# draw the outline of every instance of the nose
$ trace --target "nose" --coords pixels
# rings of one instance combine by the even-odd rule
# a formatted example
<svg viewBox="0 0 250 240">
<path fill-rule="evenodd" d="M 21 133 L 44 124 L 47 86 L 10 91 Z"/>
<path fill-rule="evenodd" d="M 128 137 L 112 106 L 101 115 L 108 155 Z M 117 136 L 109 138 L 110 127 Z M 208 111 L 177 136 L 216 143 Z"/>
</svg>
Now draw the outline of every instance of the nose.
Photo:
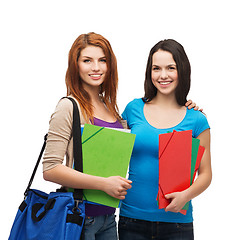
<svg viewBox="0 0 250 240">
<path fill-rule="evenodd" d="M 99 62 L 98 61 L 94 61 L 92 64 L 92 71 L 96 71 L 95 72 L 100 70 Z"/>
<path fill-rule="evenodd" d="M 167 79 L 168 77 L 168 73 L 164 68 L 161 73 L 161 78 L 163 79 Z"/>
</svg>

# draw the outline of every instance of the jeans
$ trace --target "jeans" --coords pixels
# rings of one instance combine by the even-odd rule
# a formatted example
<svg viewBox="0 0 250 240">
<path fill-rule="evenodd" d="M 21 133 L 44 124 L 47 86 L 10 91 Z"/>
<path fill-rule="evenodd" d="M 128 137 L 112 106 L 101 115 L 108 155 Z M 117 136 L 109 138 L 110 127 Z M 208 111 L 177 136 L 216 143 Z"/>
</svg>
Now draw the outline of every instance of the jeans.
<svg viewBox="0 0 250 240">
<path fill-rule="evenodd" d="M 105 215 L 93 217 L 88 217 L 86 216 L 83 230 L 81 239 L 88 240 L 117 240 L 117 230 L 116 225 L 115 216 L 116 215 L 113 214 L 109 215 Z"/>
<path fill-rule="evenodd" d="M 119 240 L 147 240 L 151 239 L 158 240 L 194 240 L 193 229 L 193 223 L 175 223 L 157 222 L 153 222 L 141 220 L 134 219 L 120 216 L 119 219 L 118 231 L 119 233 Z"/>
</svg>

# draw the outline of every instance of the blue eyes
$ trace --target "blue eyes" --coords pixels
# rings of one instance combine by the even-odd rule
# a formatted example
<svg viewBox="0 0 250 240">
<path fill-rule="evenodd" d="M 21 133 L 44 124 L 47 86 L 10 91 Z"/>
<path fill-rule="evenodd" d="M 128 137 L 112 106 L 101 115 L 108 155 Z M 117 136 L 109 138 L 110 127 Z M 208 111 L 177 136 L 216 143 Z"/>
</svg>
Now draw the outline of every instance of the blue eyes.
<svg viewBox="0 0 250 240">
<path fill-rule="evenodd" d="M 83 62 L 86 63 L 90 63 L 92 61 L 89 59 L 84 59 Z M 106 63 L 106 59 L 99 59 L 99 62 Z"/>
</svg>

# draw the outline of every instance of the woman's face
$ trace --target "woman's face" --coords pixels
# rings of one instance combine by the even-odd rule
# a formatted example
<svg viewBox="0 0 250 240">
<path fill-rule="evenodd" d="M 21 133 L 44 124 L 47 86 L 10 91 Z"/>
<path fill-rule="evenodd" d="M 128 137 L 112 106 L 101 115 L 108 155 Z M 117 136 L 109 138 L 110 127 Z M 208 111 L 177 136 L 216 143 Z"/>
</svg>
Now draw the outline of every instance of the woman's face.
<svg viewBox="0 0 250 240">
<path fill-rule="evenodd" d="M 81 50 L 80 55 L 78 60 L 79 74 L 82 80 L 85 87 L 99 87 L 104 82 L 105 76 L 107 72 L 107 67 L 106 58 L 102 49 L 102 48 L 90 45 L 85 48 Z"/>
<path fill-rule="evenodd" d="M 174 94 L 176 88 L 178 84 L 178 76 L 177 67 L 172 55 L 169 51 L 159 50 L 153 54 L 152 59 L 152 72 L 151 74 L 152 82 L 159 92 L 165 95 Z"/>
</svg>

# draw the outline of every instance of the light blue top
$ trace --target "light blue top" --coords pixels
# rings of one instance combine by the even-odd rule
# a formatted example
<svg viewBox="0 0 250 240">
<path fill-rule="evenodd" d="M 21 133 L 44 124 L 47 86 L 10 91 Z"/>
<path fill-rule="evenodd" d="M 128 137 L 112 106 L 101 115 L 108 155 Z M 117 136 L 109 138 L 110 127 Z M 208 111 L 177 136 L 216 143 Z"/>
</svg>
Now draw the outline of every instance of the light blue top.
<svg viewBox="0 0 250 240">
<path fill-rule="evenodd" d="M 125 200 L 124 199 L 121 206 L 120 215 L 122 216 L 150 221 L 188 223 L 193 221 L 192 210 L 192 206 L 191 202 L 186 215 L 179 213 L 168 212 L 166 213 L 164 209 L 158 209 L 158 207 L 156 199 L 158 191 L 159 163 L 158 157 L 159 135 L 174 130 L 179 131 L 192 130 L 193 136 L 195 138 L 206 129 L 210 128 L 207 119 L 204 114 L 198 111 L 187 109 L 185 117 L 179 124 L 174 127 L 165 129 L 158 129 L 150 125 L 147 121 L 144 115 L 144 102 L 140 99 L 133 99 L 126 107 L 122 115 L 122 117 L 126 120 L 131 131 L 136 137 L 129 168 L 129 179 L 132 180 L 132 188 L 128 190 Z"/>
</svg>

